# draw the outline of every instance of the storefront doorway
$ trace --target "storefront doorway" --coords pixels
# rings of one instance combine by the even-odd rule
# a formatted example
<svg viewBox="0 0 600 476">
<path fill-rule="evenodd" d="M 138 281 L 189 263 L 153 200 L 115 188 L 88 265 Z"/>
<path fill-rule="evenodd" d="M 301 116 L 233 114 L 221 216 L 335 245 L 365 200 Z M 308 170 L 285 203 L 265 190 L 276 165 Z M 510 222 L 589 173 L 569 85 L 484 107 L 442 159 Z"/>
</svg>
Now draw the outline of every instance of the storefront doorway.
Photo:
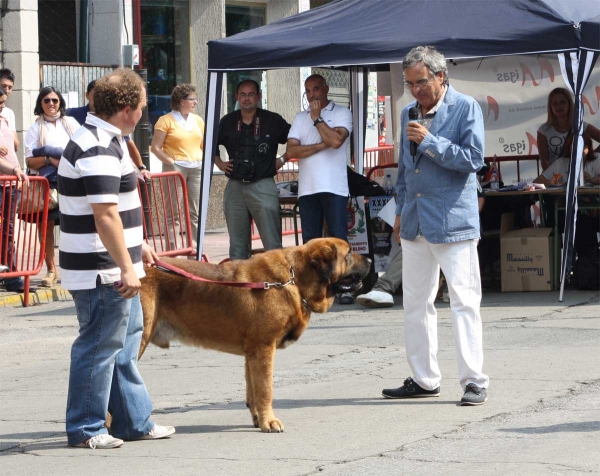
<svg viewBox="0 0 600 476">
<path fill-rule="evenodd" d="M 159 117 L 170 112 L 170 96 L 173 89 L 177 84 L 190 82 L 191 71 L 190 60 L 189 12 L 190 4 L 189 0 L 141 0 L 141 14 L 142 62 L 143 66 L 148 72 L 148 105 L 149 121 L 153 126 Z"/>
</svg>

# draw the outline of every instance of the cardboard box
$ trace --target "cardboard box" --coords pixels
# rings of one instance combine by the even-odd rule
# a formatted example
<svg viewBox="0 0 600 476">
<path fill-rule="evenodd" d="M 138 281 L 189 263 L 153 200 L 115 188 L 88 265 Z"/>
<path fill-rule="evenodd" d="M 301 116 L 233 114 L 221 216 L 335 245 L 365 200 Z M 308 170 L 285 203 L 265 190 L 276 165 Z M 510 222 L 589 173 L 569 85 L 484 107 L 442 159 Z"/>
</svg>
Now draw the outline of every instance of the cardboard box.
<svg viewBox="0 0 600 476">
<path fill-rule="evenodd" d="M 501 222 L 501 284 L 502 292 L 521 291 L 552 291 L 552 228 L 529 228 L 514 230 L 514 214 L 503 214 Z"/>
</svg>

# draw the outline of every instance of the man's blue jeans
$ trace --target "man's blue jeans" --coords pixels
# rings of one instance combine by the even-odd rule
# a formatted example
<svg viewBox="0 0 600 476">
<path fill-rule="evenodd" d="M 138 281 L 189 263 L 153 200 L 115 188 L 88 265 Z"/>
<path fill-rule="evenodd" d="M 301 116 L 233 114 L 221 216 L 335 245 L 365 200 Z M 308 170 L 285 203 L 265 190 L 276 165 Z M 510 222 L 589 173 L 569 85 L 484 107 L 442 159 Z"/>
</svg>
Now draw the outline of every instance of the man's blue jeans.
<svg viewBox="0 0 600 476">
<path fill-rule="evenodd" d="M 110 285 L 101 284 L 98 278 L 95 289 L 71 291 L 75 304 L 79 326 L 79 334 L 72 346 L 66 421 L 68 443 L 74 445 L 99 434 L 108 433 L 104 425 L 108 410 L 112 415 L 111 434 L 125 440 L 134 440 L 150 432 L 154 425 L 150 419 L 152 407 L 148 392 L 137 367 L 138 356 L 143 328 L 143 318 L 139 296 L 126 300 Z"/>
<path fill-rule="evenodd" d="M 325 219 L 327 224 L 330 236 L 342 239 L 347 240 L 348 223 L 347 220 L 347 204 L 348 198 L 346 197 L 324 192 L 300 197 L 299 202 L 303 242 L 307 243 L 310 239 L 319 238 L 323 236 L 323 220 Z"/>
</svg>

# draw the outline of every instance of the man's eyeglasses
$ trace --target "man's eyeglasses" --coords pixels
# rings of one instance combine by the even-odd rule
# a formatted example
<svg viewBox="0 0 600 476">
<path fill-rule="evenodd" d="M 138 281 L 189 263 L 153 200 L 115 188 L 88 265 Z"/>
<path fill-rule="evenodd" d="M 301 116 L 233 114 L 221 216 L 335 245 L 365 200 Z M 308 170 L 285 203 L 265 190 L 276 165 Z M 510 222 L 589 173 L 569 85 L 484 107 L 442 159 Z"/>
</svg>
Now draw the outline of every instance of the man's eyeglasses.
<svg viewBox="0 0 600 476">
<path fill-rule="evenodd" d="M 432 80 L 433 78 L 431 77 L 429 78 L 420 80 L 415 83 L 404 81 L 404 85 L 406 89 L 413 90 L 417 89 L 420 90 L 426 88 Z"/>
<path fill-rule="evenodd" d="M 193 102 L 198 102 L 198 99 L 196 98 L 184 98 L 184 100 L 185 100 Z"/>
<path fill-rule="evenodd" d="M 247 99 L 245 98 L 251 99 L 253 99 L 258 96 L 257 95 L 256 93 L 247 93 L 249 94 L 243 93 L 238 93 L 238 98 L 241 99 Z"/>
<path fill-rule="evenodd" d="M 43 100 L 44 104 L 49 104 L 51 101 L 53 104 L 57 104 L 61 101 L 57 98 L 44 98 Z"/>
</svg>

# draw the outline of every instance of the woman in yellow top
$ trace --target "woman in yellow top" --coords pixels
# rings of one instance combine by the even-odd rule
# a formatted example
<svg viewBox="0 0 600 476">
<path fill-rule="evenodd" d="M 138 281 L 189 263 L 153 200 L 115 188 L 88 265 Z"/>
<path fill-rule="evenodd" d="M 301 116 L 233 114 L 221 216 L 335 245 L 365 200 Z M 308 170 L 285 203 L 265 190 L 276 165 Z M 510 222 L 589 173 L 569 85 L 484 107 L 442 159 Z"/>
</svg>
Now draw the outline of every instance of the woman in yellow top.
<svg viewBox="0 0 600 476">
<path fill-rule="evenodd" d="M 173 171 L 179 172 L 185 177 L 188 193 L 188 202 L 190 213 L 191 231 L 194 249 L 196 249 L 196 243 L 198 227 L 198 217 L 204 126 L 202 118 L 193 112 L 198 102 L 196 90 L 192 84 L 180 84 L 174 88 L 171 97 L 171 112 L 159 118 L 154 128 L 154 136 L 152 141 L 151 150 L 159 159 L 163 163 L 162 172 Z M 170 206 L 167 206 L 167 218 L 169 234 L 169 250 L 179 249 L 184 245 L 176 239 L 179 235 L 178 231 L 180 225 L 176 219 L 176 235 L 171 235 L 173 229 L 172 225 L 173 219 L 170 212 Z M 171 200 L 174 210 L 180 199 L 180 192 L 176 197 L 174 189 L 171 194 Z"/>
</svg>

